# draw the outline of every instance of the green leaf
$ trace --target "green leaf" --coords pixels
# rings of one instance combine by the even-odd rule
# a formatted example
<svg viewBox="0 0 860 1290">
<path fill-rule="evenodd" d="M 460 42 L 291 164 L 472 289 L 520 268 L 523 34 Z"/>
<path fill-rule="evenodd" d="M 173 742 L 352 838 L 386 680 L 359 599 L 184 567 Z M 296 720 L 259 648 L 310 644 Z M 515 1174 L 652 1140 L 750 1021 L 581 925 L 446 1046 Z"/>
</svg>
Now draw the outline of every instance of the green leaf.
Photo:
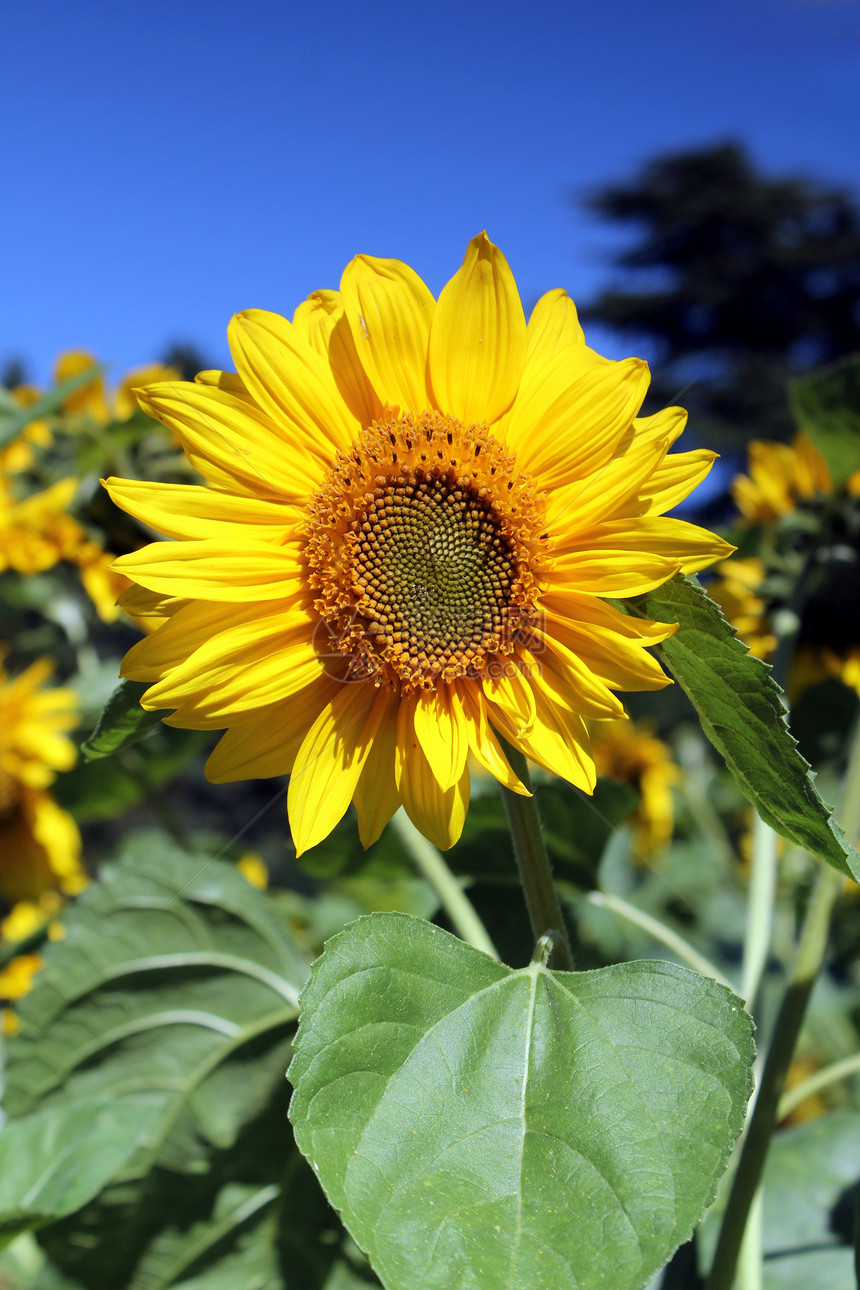
<svg viewBox="0 0 860 1290">
<path fill-rule="evenodd" d="M 93 732 L 80 748 L 88 761 L 111 755 L 145 737 L 154 726 L 161 722 L 165 711 L 149 712 L 140 707 L 140 698 L 149 687 L 147 683 L 126 680 L 122 680 L 108 700 Z"/>
<path fill-rule="evenodd" d="M 765 1166 L 763 1232 L 767 1271 L 765 1284 L 768 1290 L 806 1290 L 811 1286 L 826 1286 L 828 1290 L 857 1290 L 854 1271 L 852 1191 L 856 1188 L 860 1155 L 860 1114 L 845 1109 L 776 1134 Z"/>
<path fill-rule="evenodd" d="M 136 1101 L 110 1102 L 95 1098 L 66 1103 L 7 1124 L 0 1134 L 0 1244 L 21 1233 L 77 1211 L 97 1194 L 125 1164 L 159 1109 L 158 1103 Z"/>
<path fill-rule="evenodd" d="M 834 1290 L 858 1290 L 854 1267 L 853 1230 L 860 1156 L 860 1112 L 844 1108 L 776 1133 L 771 1141 L 763 1181 L 762 1243 L 763 1249 L 763 1290 L 810 1290 L 811 1286 Z M 699 1229 L 700 1267 L 710 1267 L 719 1232 L 722 1208 L 729 1188 L 724 1185 L 720 1197 Z"/>
<path fill-rule="evenodd" d="M 45 946 L 45 965 L 19 1009 L 22 1029 L 9 1043 L 5 1106 L 13 1118 L 74 1097 L 153 1094 L 162 1100 L 163 1113 L 144 1157 L 135 1164 L 144 1172 L 156 1163 L 186 1171 L 204 1164 L 213 1147 L 230 1145 L 243 1125 L 257 1112 L 280 1077 L 306 967 L 264 893 L 254 889 L 232 865 L 197 855 L 185 855 L 161 842 L 148 848 L 148 855 L 112 866 L 63 913 L 64 939 Z"/>
<path fill-rule="evenodd" d="M 266 1117 L 275 1097 L 282 1097 L 299 992 L 308 968 L 267 894 L 252 887 L 232 865 L 200 855 L 185 855 L 159 840 L 143 839 L 130 842 L 140 853 L 104 870 L 99 880 L 63 912 L 64 939 L 44 947 L 45 965 L 19 1009 L 22 1030 L 9 1041 L 5 1106 L 13 1118 L 89 1096 L 119 1104 L 144 1098 L 158 1107 L 143 1144 L 116 1172 L 109 1187 L 79 1215 L 42 1231 L 54 1262 L 83 1285 L 122 1284 L 159 1227 L 174 1219 L 197 1195 L 207 1172 L 245 1142 L 251 1124 L 263 1116 L 262 1141 L 278 1143 L 286 1107 L 276 1108 L 274 1125 Z M 282 1176 L 287 1141 L 280 1143 L 274 1181 Z M 246 1181 L 263 1187 L 274 1179 L 251 1174 Z"/>
<path fill-rule="evenodd" d="M 843 873 L 860 881 L 860 855 L 845 843 L 842 830 L 817 792 L 812 773 L 789 730 L 779 688 L 771 677 L 769 666 L 750 654 L 718 607 L 696 583 L 679 575 L 653 592 L 626 604 L 627 611 L 661 622 L 679 622 L 679 631 L 656 648 L 674 677 L 688 695 L 699 716 L 705 734 L 721 754 L 743 792 L 765 822 L 780 835 L 807 849 Z"/>
<path fill-rule="evenodd" d="M 841 487 L 851 473 L 857 470 L 860 453 L 860 355 L 854 355 L 815 373 L 795 379 L 789 385 L 790 402 L 797 421 L 827 461 L 836 488 Z"/>
<path fill-rule="evenodd" d="M 275 1208 L 281 1192 L 276 1183 L 259 1186 L 231 1182 L 221 1189 L 209 1218 L 187 1227 L 168 1230 L 154 1242 L 135 1271 L 134 1284 L 142 1290 L 161 1290 L 181 1286 L 185 1290 L 205 1286 L 209 1290 L 254 1290 L 257 1286 L 287 1287 L 279 1274 L 276 1240 Z"/>
<path fill-rule="evenodd" d="M 664 962 L 639 962 L 582 973 L 552 973 L 538 962 L 515 972 L 439 929 L 403 914 L 373 914 L 355 922 L 330 941 L 302 995 L 302 1016 L 289 1075 L 295 1090 L 289 1111 L 298 1144 L 387 1290 L 446 1290 L 457 1287 L 557 1290 L 642 1287 L 690 1232 L 711 1199 L 742 1122 L 751 1086 L 752 1024 L 735 995 L 715 982 Z"/>
<path fill-rule="evenodd" d="M 0 448 L 16 439 L 31 422 L 57 413 L 65 401 L 78 390 L 90 384 L 104 373 L 104 366 L 96 365 L 55 386 L 30 406 L 24 407 L 14 404 L 15 410 L 11 411 L 7 403 L 0 410 Z"/>
<path fill-rule="evenodd" d="M 162 724 L 155 728 L 147 739 L 111 758 L 92 761 L 79 760 L 71 770 L 59 774 L 52 789 L 55 798 L 80 824 L 112 819 L 145 800 L 157 809 L 157 799 L 165 784 L 177 777 L 211 740 L 208 732 L 182 730 Z"/>
</svg>

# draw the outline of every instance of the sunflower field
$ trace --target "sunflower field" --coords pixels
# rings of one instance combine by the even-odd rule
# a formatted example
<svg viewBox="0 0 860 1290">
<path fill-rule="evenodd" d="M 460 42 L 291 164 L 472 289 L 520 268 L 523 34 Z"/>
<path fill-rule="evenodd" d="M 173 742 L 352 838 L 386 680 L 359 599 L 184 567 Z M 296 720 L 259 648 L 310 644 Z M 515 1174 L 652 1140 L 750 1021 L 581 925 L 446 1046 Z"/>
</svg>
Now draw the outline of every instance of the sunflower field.
<svg viewBox="0 0 860 1290">
<path fill-rule="evenodd" d="M 550 290 L 526 317 L 506 258 L 482 233 L 437 299 L 404 262 L 357 255 L 334 290 L 318 290 L 286 317 L 249 308 L 228 323 L 233 372 L 144 367 L 114 380 L 90 353 L 61 354 L 50 388 L 0 388 L 0 1290 L 715 1290 L 850 1290 L 854 1285 L 860 1155 L 860 529 L 860 358 L 799 378 L 788 392 L 798 432 L 790 443 L 752 442 L 716 532 L 697 523 L 696 493 L 717 455 L 697 440 L 685 446 L 683 408 L 641 415 L 650 375 L 641 359 L 609 360 L 589 348 L 567 293 Z"/>
</svg>

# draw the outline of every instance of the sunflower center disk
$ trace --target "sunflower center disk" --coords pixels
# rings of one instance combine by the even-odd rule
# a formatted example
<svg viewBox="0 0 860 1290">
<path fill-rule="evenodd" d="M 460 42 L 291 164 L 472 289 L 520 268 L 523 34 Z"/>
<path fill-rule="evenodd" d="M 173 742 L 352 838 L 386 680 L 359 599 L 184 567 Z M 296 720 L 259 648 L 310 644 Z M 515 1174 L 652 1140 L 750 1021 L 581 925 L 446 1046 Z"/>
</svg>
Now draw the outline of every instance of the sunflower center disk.
<svg viewBox="0 0 860 1290">
<path fill-rule="evenodd" d="M 318 647 L 351 676 L 411 689 L 481 674 L 493 657 L 513 652 L 517 641 L 526 638 L 535 619 L 534 605 L 539 589 L 536 575 L 544 561 L 543 506 L 525 477 L 516 475 L 514 458 L 483 427 L 469 426 L 432 412 L 418 417 L 390 417 L 365 429 L 348 454 L 341 454 L 326 486 L 312 502 L 307 547 L 310 581 L 325 631 Z"/>
</svg>

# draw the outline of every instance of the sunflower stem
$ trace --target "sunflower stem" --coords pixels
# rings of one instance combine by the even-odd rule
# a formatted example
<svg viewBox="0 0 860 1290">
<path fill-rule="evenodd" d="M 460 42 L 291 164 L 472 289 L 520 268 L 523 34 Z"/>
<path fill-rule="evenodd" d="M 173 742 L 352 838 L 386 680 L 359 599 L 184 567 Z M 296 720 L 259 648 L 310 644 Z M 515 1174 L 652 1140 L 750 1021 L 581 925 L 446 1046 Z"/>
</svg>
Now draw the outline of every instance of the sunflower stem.
<svg viewBox="0 0 860 1290">
<path fill-rule="evenodd" d="M 560 970 L 574 971 L 574 960 L 557 891 L 553 880 L 549 859 L 544 840 L 536 800 L 533 794 L 526 758 L 514 747 L 502 740 L 506 755 L 515 774 L 532 795 L 527 797 L 516 793 L 502 785 L 501 789 L 513 842 L 513 847 L 535 941 L 546 935 L 551 935 L 553 947 L 549 960 L 550 966 Z"/>
<path fill-rule="evenodd" d="M 470 945 L 496 959 L 500 957 L 474 907 L 466 894 L 460 881 L 453 873 L 438 850 L 410 821 L 404 810 L 400 809 L 390 822 L 416 867 L 434 889 L 459 936 Z"/>
<path fill-rule="evenodd" d="M 705 1290 L 731 1290 L 740 1249 L 752 1204 L 761 1179 L 772 1133 L 776 1125 L 779 1101 L 811 993 L 826 956 L 831 918 L 835 903 L 843 888 L 845 876 L 820 862 L 794 959 L 779 1008 L 754 1107 L 751 1114 Z M 840 820 L 849 839 L 856 837 L 860 826 L 860 726 L 859 722 L 854 737 L 843 789 Z"/>
</svg>

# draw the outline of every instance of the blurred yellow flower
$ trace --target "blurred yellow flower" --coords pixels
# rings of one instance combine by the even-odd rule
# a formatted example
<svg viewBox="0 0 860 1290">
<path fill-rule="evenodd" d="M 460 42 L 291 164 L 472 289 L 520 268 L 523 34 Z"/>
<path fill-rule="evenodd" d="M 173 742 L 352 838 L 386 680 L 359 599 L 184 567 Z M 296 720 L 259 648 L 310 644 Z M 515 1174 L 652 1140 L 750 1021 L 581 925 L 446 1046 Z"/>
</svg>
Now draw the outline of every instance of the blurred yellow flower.
<svg viewBox="0 0 860 1290">
<path fill-rule="evenodd" d="M 97 359 L 91 353 L 81 350 L 71 350 L 62 353 L 55 362 L 53 376 L 55 384 L 60 384 L 84 373 L 92 368 L 94 372 L 92 381 L 82 386 L 66 399 L 63 405 L 63 412 L 74 415 L 85 415 L 100 423 L 110 421 L 103 377 L 95 370 L 98 366 Z"/>
<path fill-rule="evenodd" d="M 46 420 L 38 419 L 29 423 L 18 437 L 0 448 L 0 472 L 15 473 L 29 469 L 35 460 L 33 451 L 33 447 L 47 447 L 51 441 L 51 430 Z M 34 385 L 20 385 L 11 390 L 11 398 L 23 408 L 29 408 L 41 398 L 43 392 Z"/>
<path fill-rule="evenodd" d="M 0 472 L 0 572 L 10 569 L 25 575 L 44 572 L 64 560 L 78 566 L 83 585 L 103 621 L 110 623 L 118 618 L 121 611 L 116 602 L 121 593 L 130 587 L 129 579 L 112 569 L 114 556 L 89 539 L 85 530 L 71 514 L 69 508 L 78 488 L 78 481 L 73 478 L 62 480 L 48 488 L 20 499 L 16 498 L 8 482 Z"/>
<path fill-rule="evenodd" d="M 49 939 L 58 940 L 64 937 L 65 931 L 55 916 L 64 903 L 59 893 L 53 890 L 46 890 L 40 894 L 37 901 L 19 901 L 7 916 L 0 921 L 0 935 L 6 943 L 21 942 L 46 925 Z M 44 965 L 41 956 L 35 953 L 23 953 L 8 962 L 0 971 L 0 1004 L 10 1004 L 19 1000 L 30 988 L 33 976 Z M 11 1008 L 5 1006 L 2 1010 L 2 1032 L 7 1035 L 16 1033 L 19 1027 L 18 1017 Z"/>
<path fill-rule="evenodd" d="M 749 444 L 749 474 L 736 477 L 731 490 L 744 520 L 769 526 L 811 501 L 835 495 L 833 480 L 824 458 L 803 432 L 798 432 L 791 445 L 760 441 Z M 769 661 L 778 645 L 774 625 L 781 604 L 762 595 L 769 567 L 758 557 L 732 558 L 717 565 L 708 592 L 756 656 Z M 791 703 L 808 687 L 829 678 L 840 679 L 860 694 L 860 644 L 805 644 L 801 631 L 800 642 L 794 654 L 787 689 Z M 857 504 L 850 500 L 860 495 L 860 470 L 849 477 L 837 502 L 849 512 Z M 776 563 L 775 569 L 784 582 L 784 564 Z M 848 533 L 856 529 L 856 520 L 847 519 Z"/>
<path fill-rule="evenodd" d="M 265 890 L 268 885 L 269 875 L 267 866 L 257 852 L 247 852 L 239 859 L 237 867 L 249 883 L 258 889 Z"/>
<path fill-rule="evenodd" d="M 234 317 L 227 332 L 238 373 L 201 372 L 196 383 L 159 383 L 138 392 L 142 407 L 174 430 L 209 487 L 107 480 L 116 504 L 173 538 L 119 559 L 115 566 L 147 590 L 170 621 L 125 656 L 123 675 L 152 683 L 142 702 L 148 709 L 175 708 L 170 725 L 227 730 L 206 767 L 214 782 L 291 773 L 287 810 L 299 852 L 324 839 L 354 800 L 364 845 L 374 841 L 401 803 L 423 834 L 445 849 L 460 836 L 469 800 L 468 753 L 511 790 L 524 791 L 506 758 L 496 730 L 534 761 L 592 792 L 596 775 L 585 722 L 623 715 L 616 690 L 660 688 L 668 682 L 647 648 L 670 635 L 675 627 L 626 616 L 606 601 L 656 588 L 677 572 L 699 570 L 732 550 L 722 539 L 690 523 L 663 517 L 703 479 L 715 455 L 704 450 L 668 455 L 686 420 L 680 408 L 638 418 L 650 375 L 641 360 L 608 361 L 586 346 L 573 303 L 561 289 L 546 293 L 527 324 L 511 270 L 484 233 L 470 242 L 463 264 L 436 300 L 412 268 L 399 261 L 358 255 L 345 269 L 339 292 L 317 292 L 297 308 L 293 321 L 254 308 Z"/>
<path fill-rule="evenodd" d="M 63 410 L 69 414 L 86 416 L 100 424 L 126 420 L 136 412 L 138 406 L 132 391 L 137 386 L 160 381 L 178 380 L 180 376 L 178 369 L 161 364 L 148 364 L 134 369 L 125 375 L 114 392 L 109 391 L 102 375 L 97 372 L 98 362 L 94 355 L 85 350 L 73 350 L 62 353 L 54 364 L 54 382 L 59 384 L 94 368 L 93 380 L 68 397 L 63 405 Z"/>
<path fill-rule="evenodd" d="M 632 816 L 634 846 L 645 858 L 663 848 L 671 839 L 674 821 L 674 811 L 671 787 L 680 777 L 679 767 L 673 762 L 668 745 L 654 735 L 653 728 L 646 723 L 619 720 L 591 725 L 592 745 L 598 776 L 607 776 L 631 785 L 639 795 L 640 801 Z"/>
<path fill-rule="evenodd" d="M 803 431 L 798 431 L 791 445 L 775 442 L 753 441 L 748 446 L 749 473 L 735 478 L 732 485 L 732 495 L 742 516 L 750 523 L 770 523 L 795 510 L 799 501 L 807 501 L 833 492 L 833 482 L 825 460 Z"/>
<path fill-rule="evenodd" d="M 80 837 L 74 819 L 58 806 L 48 791 L 58 771 L 70 769 L 76 758 L 76 748 L 67 736 L 77 723 L 76 696 L 71 689 L 46 687 L 53 668 L 49 660 L 39 660 L 16 677 L 9 677 L 0 664 L 0 896 L 9 908 L 23 901 L 37 902 L 44 891 L 56 888 L 71 895 L 87 883 L 82 865 Z"/>
<path fill-rule="evenodd" d="M 72 560 L 85 536 L 83 529 L 68 511 L 77 490 L 78 481 L 70 477 L 47 488 L 18 500 L 4 479 L 0 476 L 0 572 L 10 569 L 22 574 L 42 573 L 62 560 Z"/>
<path fill-rule="evenodd" d="M 728 621 L 735 627 L 740 637 L 749 647 L 752 654 L 762 659 L 768 659 L 776 647 L 776 636 L 770 631 L 765 611 L 765 601 L 757 594 L 765 576 L 764 562 L 760 559 L 732 557 L 716 566 L 714 581 L 708 586 L 708 593 L 719 605 Z"/>
</svg>

